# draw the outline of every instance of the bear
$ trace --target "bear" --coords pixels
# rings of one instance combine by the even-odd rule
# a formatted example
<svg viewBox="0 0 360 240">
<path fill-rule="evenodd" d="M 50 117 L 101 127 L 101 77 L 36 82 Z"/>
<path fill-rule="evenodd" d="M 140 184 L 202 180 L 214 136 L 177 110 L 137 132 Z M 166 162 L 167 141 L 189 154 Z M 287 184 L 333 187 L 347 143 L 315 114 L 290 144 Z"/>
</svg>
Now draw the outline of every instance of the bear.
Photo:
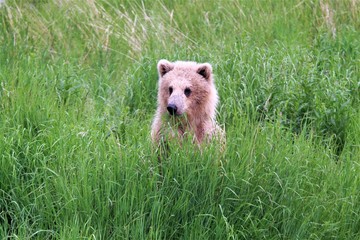
<svg viewBox="0 0 360 240">
<path fill-rule="evenodd" d="M 213 78 L 212 67 L 209 63 L 199 63 L 191 61 L 179 61 L 173 62 L 163 59 L 158 62 L 157 67 L 159 79 L 158 86 L 158 96 L 156 113 L 152 124 L 151 135 L 152 141 L 158 144 L 174 138 L 181 140 L 186 136 L 193 136 L 192 141 L 200 146 L 204 141 L 208 141 L 216 137 L 224 144 L 225 137 L 223 129 L 216 123 L 216 109 L 219 99 Z"/>
</svg>

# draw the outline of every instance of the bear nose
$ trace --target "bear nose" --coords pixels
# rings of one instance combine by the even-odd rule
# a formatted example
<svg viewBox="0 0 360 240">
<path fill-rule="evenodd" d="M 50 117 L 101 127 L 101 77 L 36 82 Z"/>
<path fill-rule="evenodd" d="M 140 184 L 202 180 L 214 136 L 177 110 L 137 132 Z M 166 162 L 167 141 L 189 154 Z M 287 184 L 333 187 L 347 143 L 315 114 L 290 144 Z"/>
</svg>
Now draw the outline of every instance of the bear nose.
<svg viewBox="0 0 360 240">
<path fill-rule="evenodd" d="M 171 115 L 175 115 L 177 111 L 177 109 L 176 105 L 172 104 L 169 104 L 167 107 L 167 109 L 170 114 Z"/>
</svg>

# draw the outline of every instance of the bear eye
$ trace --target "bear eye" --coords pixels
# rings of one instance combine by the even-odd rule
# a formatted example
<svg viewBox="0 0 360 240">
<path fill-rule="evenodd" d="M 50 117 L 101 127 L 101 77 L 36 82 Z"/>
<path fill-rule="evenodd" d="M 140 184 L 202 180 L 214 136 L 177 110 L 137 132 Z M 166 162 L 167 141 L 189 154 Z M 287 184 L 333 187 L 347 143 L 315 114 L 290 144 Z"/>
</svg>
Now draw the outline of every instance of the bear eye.
<svg viewBox="0 0 360 240">
<path fill-rule="evenodd" d="M 190 88 L 186 88 L 184 91 L 184 94 L 187 96 L 185 97 L 189 97 L 191 93 L 191 89 Z"/>
<path fill-rule="evenodd" d="M 169 94 L 171 95 L 173 91 L 173 88 L 171 87 L 169 87 Z"/>
</svg>

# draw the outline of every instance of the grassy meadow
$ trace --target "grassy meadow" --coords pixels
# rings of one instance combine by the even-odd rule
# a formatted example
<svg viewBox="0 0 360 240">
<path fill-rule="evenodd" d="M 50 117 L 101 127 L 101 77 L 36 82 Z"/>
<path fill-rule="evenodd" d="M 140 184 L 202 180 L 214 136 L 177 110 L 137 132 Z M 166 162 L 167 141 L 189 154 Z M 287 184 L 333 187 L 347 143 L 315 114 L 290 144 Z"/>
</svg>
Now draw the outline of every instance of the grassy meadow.
<svg viewBox="0 0 360 240">
<path fill-rule="evenodd" d="M 106 0 L 6 0 L 0 7 L 0 239 L 356 239 L 360 237 L 360 2 L 356 0 L 272 0 L 226 0 L 192 1 L 148 0 L 140 1 Z M 209 144 L 201 153 L 188 142 L 181 147 L 172 146 L 168 158 L 159 163 L 150 139 L 150 126 L 156 109 L 157 87 L 157 61 L 163 58 L 170 60 L 189 60 L 212 63 L 219 95 L 218 122 L 226 128 L 227 144 L 224 154 L 217 153 L 215 143 Z"/>
</svg>

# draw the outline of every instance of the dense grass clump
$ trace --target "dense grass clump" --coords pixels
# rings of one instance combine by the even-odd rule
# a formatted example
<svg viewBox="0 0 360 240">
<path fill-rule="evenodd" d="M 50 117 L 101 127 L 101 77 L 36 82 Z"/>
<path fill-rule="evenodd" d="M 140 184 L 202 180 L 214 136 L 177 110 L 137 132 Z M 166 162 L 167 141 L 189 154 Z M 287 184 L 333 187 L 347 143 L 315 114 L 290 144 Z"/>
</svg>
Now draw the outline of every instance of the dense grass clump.
<svg viewBox="0 0 360 240">
<path fill-rule="evenodd" d="M 359 177 L 360 165 L 360 32 L 360 5 L 358 1 L 258 1 L 164 1 L 117 1 L 113 0 L 87 1 L 44 0 L 40 1 L 6 1 L 0 6 L 0 238 L 5 239 L 253 239 L 356 239 L 360 237 Z M 160 161 L 150 141 L 150 125 L 156 108 L 157 86 L 156 62 L 163 58 L 174 60 L 189 60 L 212 63 L 220 99 L 218 121 L 226 127 L 227 145 L 224 153 L 217 152 L 216 143 L 211 143 L 200 152 L 192 143 L 170 144 L 170 152 Z"/>
</svg>

